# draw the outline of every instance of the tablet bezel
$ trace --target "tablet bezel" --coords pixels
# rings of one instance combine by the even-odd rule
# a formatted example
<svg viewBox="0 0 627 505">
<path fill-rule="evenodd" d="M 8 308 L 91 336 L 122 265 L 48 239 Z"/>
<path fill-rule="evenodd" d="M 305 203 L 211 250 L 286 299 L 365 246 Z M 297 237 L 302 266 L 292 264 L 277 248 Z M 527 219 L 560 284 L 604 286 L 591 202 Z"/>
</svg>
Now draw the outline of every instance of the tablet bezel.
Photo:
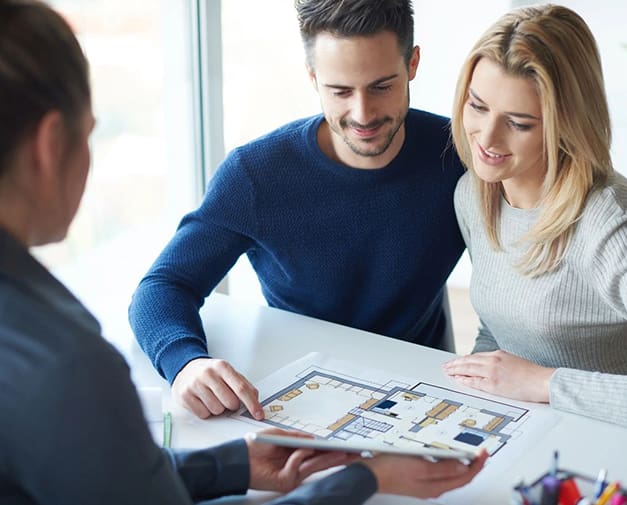
<svg viewBox="0 0 627 505">
<path fill-rule="evenodd" d="M 411 446 L 401 447 L 374 442 L 366 440 L 352 441 L 332 440 L 320 438 L 307 438 L 273 434 L 254 433 L 251 438 L 257 442 L 293 448 L 308 448 L 326 451 L 339 451 L 359 454 L 363 457 L 372 457 L 377 454 L 389 454 L 407 456 L 416 456 L 434 460 L 449 459 L 455 459 L 467 463 L 476 457 L 476 453 L 464 450 L 421 446 Z"/>
</svg>

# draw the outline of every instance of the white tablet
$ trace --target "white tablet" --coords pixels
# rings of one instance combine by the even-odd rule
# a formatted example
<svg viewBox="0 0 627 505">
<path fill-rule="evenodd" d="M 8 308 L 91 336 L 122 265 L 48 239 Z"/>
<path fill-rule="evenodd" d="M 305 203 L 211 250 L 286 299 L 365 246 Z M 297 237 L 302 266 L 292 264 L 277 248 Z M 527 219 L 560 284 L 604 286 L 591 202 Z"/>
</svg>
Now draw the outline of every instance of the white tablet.
<svg viewBox="0 0 627 505">
<path fill-rule="evenodd" d="M 304 438 L 271 434 L 255 433 L 252 438 L 258 442 L 296 448 L 310 448 L 319 450 L 358 453 L 365 457 L 371 457 L 378 453 L 425 457 L 429 459 L 457 459 L 466 463 L 475 458 L 476 454 L 470 451 L 432 447 L 418 446 L 399 447 L 365 440 L 361 441 L 352 441 L 330 440 L 319 438 Z"/>
</svg>

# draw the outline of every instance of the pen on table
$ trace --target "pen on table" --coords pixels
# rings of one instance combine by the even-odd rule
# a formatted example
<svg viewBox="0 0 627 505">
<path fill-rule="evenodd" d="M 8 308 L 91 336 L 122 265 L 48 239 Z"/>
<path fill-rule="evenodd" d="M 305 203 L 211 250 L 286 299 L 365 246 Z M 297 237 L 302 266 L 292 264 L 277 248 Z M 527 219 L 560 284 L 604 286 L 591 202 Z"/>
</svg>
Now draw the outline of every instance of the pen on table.
<svg viewBox="0 0 627 505">
<path fill-rule="evenodd" d="M 597 500 L 595 505 L 606 505 L 609 501 L 612 496 L 619 490 L 620 486 L 620 482 L 613 482 L 607 485 Z"/>
<path fill-rule="evenodd" d="M 171 446 L 172 419 L 172 416 L 170 412 L 165 412 L 164 415 L 163 439 L 163 444 L 161 445 L 165 448 L 170 448 Z"/>
<path fill-rule="evenodd" d="M 553 454 L 552 465 L 551 464 L 550 475 L 553 477 L 557 477 L 558 465 L 558 459 L 559 455 L 557 450 L 555 450 Z"/>
<path fill-rule="evenodd" d="M 595 485 L 594 498 L 597 499 L 600 497 L 604 489 L 608 485 L 606 480 L 607 476 L 607 470 L 602 468 L 599 472 Z"/>
</svg>

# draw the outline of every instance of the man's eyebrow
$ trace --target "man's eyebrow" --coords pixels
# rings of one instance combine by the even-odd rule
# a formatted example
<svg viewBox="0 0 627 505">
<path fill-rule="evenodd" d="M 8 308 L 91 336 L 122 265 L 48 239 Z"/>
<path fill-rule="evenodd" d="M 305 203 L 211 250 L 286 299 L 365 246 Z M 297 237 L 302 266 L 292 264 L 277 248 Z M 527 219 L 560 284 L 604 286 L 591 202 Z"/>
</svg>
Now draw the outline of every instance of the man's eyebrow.
<svg viewBox="0 0 627 505">
<path fill-rule="evenodd" d="M 400 74 L 390 74 L 392 75 L 385 76 L 368 83 L 367 87 L 375 87 L 380 85 L 385 82 L 396 78 Z M 329 88 L 340 90 L 348 90 L 353 89 L 353 87 L 339 84 L 323 83 L 323 86 Z"/>
<path fill-rule="evenodd" d="M 391 74 L 391 75 L 383 77 L 380 78 L 368 84 L 368 87 L 372 87 L 377 86 L 385 82 L 396 78 L 400 74 Z"/>
<path fill-rule="evenodd" d="M 516 112 L 510 112 L 506 111 L 505 114 L 511 116 L 519 118 L 529 119 L 541 121 L 541 118 L 528 113 Z M 482 104 L 486 104 L 486 102 L 479 97 L 475 91 L 471 88 L 469 88 L 469 94 L 476 100 Z"/>
</svg>

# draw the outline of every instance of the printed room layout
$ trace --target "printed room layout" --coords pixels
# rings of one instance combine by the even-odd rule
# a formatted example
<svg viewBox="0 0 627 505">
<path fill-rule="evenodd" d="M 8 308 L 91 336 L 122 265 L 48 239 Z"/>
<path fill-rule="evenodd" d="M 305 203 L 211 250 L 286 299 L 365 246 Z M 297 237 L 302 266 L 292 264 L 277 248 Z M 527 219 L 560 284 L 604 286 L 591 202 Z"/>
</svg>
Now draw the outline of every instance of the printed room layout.
<svg viewBox="0 0 627 505">
<path fill-rule="evenodd" d="M 383 385 L 372 384 L 367 381 L 342 375 L 317 367 L 310 367 L 298 375 L 297 380 L 261 401 L 266 415 L 264 423 L 286 429 L 298 429 L 326 439 L 355 440 L 359 438 L 397 446 L 408 446 L 414 444 L 430 447 L 451 448 L 474 451 L 483 446 L 492 456 L 519 434 L 528 413 L 526 409 L 422 382 L 412 385 L 391 381 Z M 243 417 L 250 417 L 246 411 Z"/>
</svg>

